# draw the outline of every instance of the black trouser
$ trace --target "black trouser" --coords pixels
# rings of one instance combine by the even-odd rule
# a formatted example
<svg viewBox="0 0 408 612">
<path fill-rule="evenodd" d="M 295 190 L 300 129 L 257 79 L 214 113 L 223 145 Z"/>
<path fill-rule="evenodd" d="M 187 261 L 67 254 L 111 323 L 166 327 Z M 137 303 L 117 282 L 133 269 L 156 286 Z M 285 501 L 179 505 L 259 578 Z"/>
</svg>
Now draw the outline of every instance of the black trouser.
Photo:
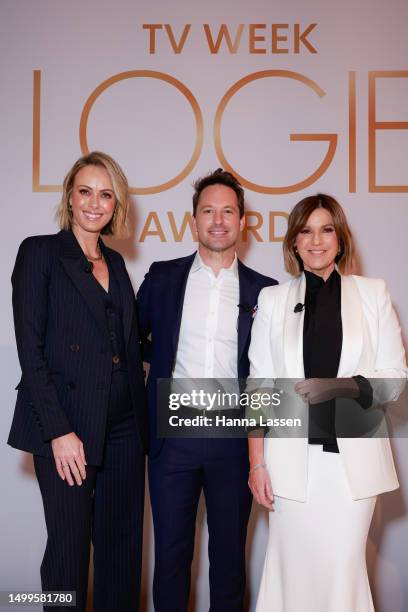
<svg viewBox="0 0 408 612">
<path fill-rule="evenodd" d="M 227 439 L 167 439 L 158 455 L 149 461 L 149 482 L 155 534 L 155 564 L 153 590 L 155 612 L 187 612 L 190 586 L 190 574 L 194 548 L 195 525 L 198 502 L 202 489 L 205 496 L 209 537 L 210 587 L 210 612 L 242 612 L 245 587 L 245 546 L 247 526 L 250 513 L 252 498 L 248 485 L 248 458 L 246 441 Z"/>
<path fill-rule="evenodd" d="M 86 478 L 81 486 L 75 485 L 71 487 L 59 477 L 53 459 L 35 456 L 34 464 L 43 500 L 48 537 L 46 548 L 41 568 L 42 589 L 47 591 L 76 590 L 77 608 L 45 606 L 44 611 L 55 610 L 85 612 L 88 576 L 90 543 L 92 538 L 94 549 L 94 612 L 137 612 L 139 608 L 144 494 L 144 458 L 136 430 L 135 419 L 131 416 L 108 426 L 103 463 L 100 467 L 86 466 Z"/>
</svg>

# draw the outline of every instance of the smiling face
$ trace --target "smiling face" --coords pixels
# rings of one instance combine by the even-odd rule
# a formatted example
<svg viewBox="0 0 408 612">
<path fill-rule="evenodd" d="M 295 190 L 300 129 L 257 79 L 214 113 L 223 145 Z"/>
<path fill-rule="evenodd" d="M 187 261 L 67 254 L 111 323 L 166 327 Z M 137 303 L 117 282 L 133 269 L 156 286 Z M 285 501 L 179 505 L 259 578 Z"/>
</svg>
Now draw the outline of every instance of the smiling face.
<svg viewBox="0 0 408 612">
<path fill-rule="evenodd" d="M 243 228 L 245 223 L 244 217 L 240 218 L 240 213 L 237 200 L 237 196 L 233 189 L 227 186 L 220 184 L 215 184 L 207 187 L 201 192 L 193 222 L 194 228 L 197 234 L 201 252 L 204 249 L 213 252 L 224 252 L 229 250 L 234 251 L 239 235 Z"/>
<path fill-rule="evenodd" d="M 87 165 L 77 172 L 75 177 L 71 196 L 70 200 L 72 208 L 72 226 L 75 231 L 82 234 L 91 233 L 99 233 L 111 221 L 115 208 L 115 204 L 116 200 L 110 176 L 105 168 L 93 165 Z"/>
<path fill-rule="evenodd" d="M 339 242 L 336 233 L 331 214 L 324 208 L 316 208 L 310 215 L 305 224 L 298 233 L 295 240 L 295 244 L 297 251 L 303 262 L 304 269 L 322 277 L 326 280 L 330 275 L 334 268 L 335 264 L 335 259 L 339 250 Z"/>
</svg>

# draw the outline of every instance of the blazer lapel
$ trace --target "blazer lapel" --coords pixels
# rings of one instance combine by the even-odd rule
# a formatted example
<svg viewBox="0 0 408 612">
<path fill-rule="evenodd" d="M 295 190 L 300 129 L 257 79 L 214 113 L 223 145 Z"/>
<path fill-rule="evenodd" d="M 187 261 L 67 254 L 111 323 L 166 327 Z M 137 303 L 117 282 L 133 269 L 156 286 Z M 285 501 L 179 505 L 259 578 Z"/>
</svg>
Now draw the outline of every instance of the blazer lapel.
<svg viewBox="0 0 408 612">
<path fill-rule="evenodd" d="M 248 274 L 247 269 L 238 259 L 239 291 L 239 303 L 238 326 L 238 357 L 237 355 L 238 370 L 239 372 L 239 363 L 246 345 L 247 339 L 251 329 L 253 309 L 256 304 L 253 303 L 254 298 L 252 289 L 253 283 L 251 278 Z"/>
<path fill-rule="evenodd" d="M 89 264 L 73 233 L 69 231 L 62 230 L 59 235 L 61 242 L 61 252 L 59 259 L 66 272 L 86 303 L 100 330 L 105 339 L 109 342 L 105 310 L 102 301 L 95 290 L 94 281 Z"/>
<path fill-rule="evenodd" d="M 293 312 L 297 304 L 304 304 L 305 299 L 306 283 L 303 272 L 300 277 L 292 280 L 288 293 L 287 302 L 285 310 L 284 325 L 284 340 L 283 345 L 284 349 L 285 369 L 285 374 L 291 378 L 304 378 L 303 351 L 303 336 L 304 308 L 299 312 Z"/>
<path fill-rule="evenodd" d="M 341 312 L 343 336 L 342 348 L 338 372 L 338 377 L 345 377 L 354 375 L 356 373 L 358 364 L 361 356 L 363 340 L 362 333 L 363 328 L 361 298 L 356 284 L 352 275 L 348 276 L 341 276 Z"/>
<path fill-rule="evenodd" d="M 178 261 L 176 265 L 175 273 L 169 278 L 170 286 L 169 291 L 166 298 L 169 303 L 168 306 L 168 311 L 170 314 L 171 319 L 168 323 L 169 327 L 172 331 L 172 353 L 175 357 L 177 348 L 182 316 L 185 292 L 189 273 L 195 257 L 195 253 L 190 256 Z"/>
</svg>

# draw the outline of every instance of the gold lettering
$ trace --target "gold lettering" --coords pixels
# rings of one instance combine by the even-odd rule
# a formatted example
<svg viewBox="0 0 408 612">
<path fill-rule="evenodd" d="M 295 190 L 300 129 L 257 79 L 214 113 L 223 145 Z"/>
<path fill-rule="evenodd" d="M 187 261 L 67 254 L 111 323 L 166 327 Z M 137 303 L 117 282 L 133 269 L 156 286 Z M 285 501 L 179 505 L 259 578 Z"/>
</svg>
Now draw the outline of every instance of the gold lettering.
<svg viewBox="0 0 408 612">
<path fill-rule="evenodd" d="M 314 54 L 318 52 L 316 49 L 307 39 L 307 37 L 310 33 L 317 25 L 317 23 L 312 23 L 307 27 L 305 31 L 300 34 L 300 24 L 294 24 L 294 53 L 299 55 L 300 49 L 300 42 L 309 50 L 309 52 Z"/>
<path fill-rule="evenodd" d="M 227 45 L 228 49 L 231 54 L 236 54 L 239 47 L 242 35 L 244 24 L 239 24 L 235 35 L 234 42 L 232 42 L 229 30 L 226 24 L 222 24 L 218 33 L 217 39 L 215 43 L 211 33 L 211 30 L 209 24 L 204 24 L 203 26 L 208 44 L 211 54 L 217 54 L 224 37 Z"/>
<path fill-rule="evenodd" d="M 62 191 L 62 185 L 40 185 L 40 168 L 41 146 L 40 134 L 41 134 L 41 70 L 34 70 L 33 75 L 33 158 L 32 181 L 32 188 L 33 192 L 57 192 Z"/>
<path fill-rule="evenodd" d="M 278 236 L 276 234 L 276 217 L 283 217 L 287 221 L 289 217 L 288 213 L 281 211 L 269 211 L 269 242 L 283 242 L 284 238 L 284 235 Z"/>
<path fill-rule="evenodd" d="M 356 193 L 356 73 L 350 70 L 349 75 L 349 193 Z"/>
<path fill-rule="evenodd" d="M 265 35 L 256 35 L 256 29 L 265 29 L 267 24 L 249 24 L 249 54 L 266 54 L 266 48 L 259 48 L 255 46 L 257 42 L 265 42 Z"/>
<path fill-rule="evenodd" d="M 378 185 L 376 181 L 376 132 L 379 130 L 408 130 L 408 122 L 392 122 L 388 121 L 384 122 L 380 122 L 376 120 L 376 80 L 379 78 L 408 78 L 408 71 L 370 71 L 368 79 L 369 114 L 368 121 L 369 143 L 369 192 L 374 193 L 404 193 L 408 192 L 408 185 Z"/>
<path fill-rule="evenodd" d="M 173 50 L 175 54 L 180 54 L 183 49 L 188 35 L 192 24 L 186 24 L 184 27 L 179 43 L 176 42 L 172 29 L 171 24 L 165 24 L 165 29 L 171 44 Z"/>
<path fill-rule="evenodd" d="M 242 241 L 247 243 L 249 232 L 254 237 L 257 242 L 264 242 L 262 237 L 257 230 L 261 228 L 263 224 L 263 218 L 261 213 L 254 211 L 245 211 L 245 224 L 244 228 L 242 232 Z M 252 225 L 249 222 L 249 217 L 256 217 L 256 223 Z"/>
<path fill-rule="evenodd" d="M 87 139 L 87 126 L 90 112 L 97 98 L 107 89 L 116 83 L 126 79 L 143 77 L 161 80 L 168 83 L 177 89 L 187 99 L 190 104 L 194 114 L 196 125 L 196 140 L 192 156 L 187 164 L 182 171 L 173 178 L 161 184 L 147 187 L 129 187 L 130 193 L 140 195 L 158 193 L 166 190 L 180 183 L 193 169 L 200 155 L 203 143 L 203 117 L 198 102 L 189 89 L 182 83 L 170 75 L 165 73 L 147 70 L 136 70 L 120 73 L 109 78 L 100 84 L 91 94 L 85 104 L 81 116 L 79 133 L 81 149 L 84 155 L 89 153 L 89 149 Z"/>
<path fill-rule="evenodd" d="M 180 230 L 177 229 L 174 212 L 168 211 L 167 214 L 169 221 L 171 229 L 175 242 L 182 242 L 185 233 L 188 225 L 190 229 L 191 234 L 194 240 L 197 241 L 196 235 L 193 230 L 193 225 L 192 216 L 191 212 L 186 212 L 183 217 L 183 219 Z"/>
<path fill-rule="evenodd" d="M 155 54 L 156 50 L 156 30 L 161 29 L 162 29 L 162 24 L 143 24 L 141 28 L 149 30 L 149 53 L 151 54 Z"/>
<path fill-rule="evenodd" d="M 278 33 L 279 29 L 288 29 L 289 24 L 272 24 L 272 53 L 281 54 L 286 54 L 289 52 L 288 48 L 282 48 L 277 44 L 280 42 L 285 42 L 289 39 L 287 35 L 281 36 L 280 37 Z"/>
<path fill-rule="evenodd" d="M 159 220 L 158 213 L 156 212 L 149 212 L 142 230 L 139 241 L 144 242 L 147 236 L 158 236 L 161 242 L 167 242 L 163 229 Z M 152 224 L 155 228 L 149 229 Z"/>
<path fill-rule="evenodd" d="M 299 73 L 283 70 L 266 70 L 252 73 L 236 82 L 226 93 L 221 100 L 217 109 L 214 122 L 214 143 L 217 155 L 222 166 L 227 170 L 235 175 L 244 186 L 256 192 L 272 194 L 286 194 L 301 190 L 311 185 L 319 178 L 323 175 L 330 165 L 336 152 L 337 142 L 337 134 L 324 133 L 318 134 L 290 134 L 290 141 L 321 141 L 329 143 L 329 147 L 323 160 L 316 170 L 310 176 L 303 180 L 292 185 L 279 187 L 260 185 L 249 180 L 244 177 L 237 172 L 228 161 L 224 153 L 221 141 L 221 127 L 223 114 L 228 103 L 235 93 L 249 83 L 264 78 L 277 77 L 290 78 L 298 81 L 308 86 L 321 98 L 325 96 L 325 92 L 312 80 Z"/>
</svg>

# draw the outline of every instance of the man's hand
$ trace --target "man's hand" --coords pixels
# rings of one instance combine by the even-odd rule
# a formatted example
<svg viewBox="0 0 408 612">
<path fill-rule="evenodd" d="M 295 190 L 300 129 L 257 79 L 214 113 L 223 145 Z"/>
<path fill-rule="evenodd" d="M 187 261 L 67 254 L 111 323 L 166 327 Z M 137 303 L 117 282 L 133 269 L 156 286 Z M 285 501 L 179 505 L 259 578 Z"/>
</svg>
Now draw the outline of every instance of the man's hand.
<svg viewBox="0 0 408 612">
<path fill-rule="evenodd" d="M 74 480 L 80 486 L 86 477 L 86 472 L 85 468 L 86 462 L 83 443 L 73 431 L 67 434 L 53 439 L 51 443 L 57 471 L 62 480 L 66 480 L 70 486 L 74 486 Z"/>
</svg>

